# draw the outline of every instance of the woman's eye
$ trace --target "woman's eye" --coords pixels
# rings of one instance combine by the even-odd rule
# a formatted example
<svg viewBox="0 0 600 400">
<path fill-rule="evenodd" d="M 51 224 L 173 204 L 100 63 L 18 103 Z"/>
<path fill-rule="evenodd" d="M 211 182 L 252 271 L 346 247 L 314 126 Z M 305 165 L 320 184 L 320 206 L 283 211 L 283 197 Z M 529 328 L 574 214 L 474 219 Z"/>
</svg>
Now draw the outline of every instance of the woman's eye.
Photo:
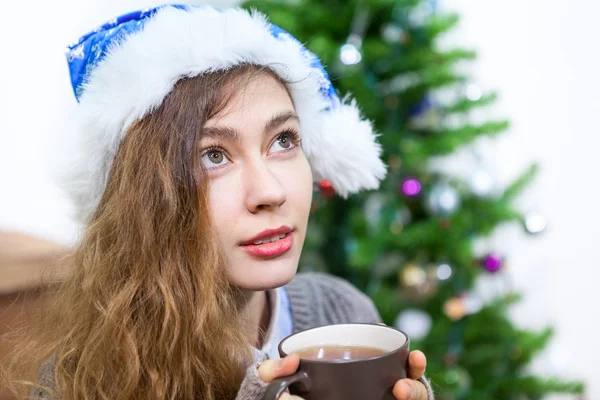
<svg viewBox="0 0 600 400">
<path fill-rule="evenodd" d="M 292 149 L 298 145 L 298 134 L 294 133 L 285 132 L 280 134 L 271 147 L 271 152 L 278 152 Z"/>
<path fill-rule="evenodd" d="M 204 167 L 209 169 L 225 165 L 229 163 L 229 160 L 222 150 L 214 149 L 210 149 L 205 151 L 201 158 L 203 163 Z"/>
</svg>

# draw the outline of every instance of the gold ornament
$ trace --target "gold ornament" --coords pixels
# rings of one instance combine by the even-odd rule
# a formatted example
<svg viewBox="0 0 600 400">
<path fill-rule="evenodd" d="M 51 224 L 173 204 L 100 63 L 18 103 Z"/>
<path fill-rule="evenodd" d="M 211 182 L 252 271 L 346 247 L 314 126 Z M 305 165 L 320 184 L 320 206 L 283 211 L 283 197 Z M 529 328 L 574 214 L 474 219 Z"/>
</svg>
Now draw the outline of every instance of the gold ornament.
<svg viewBox="0 0 600 400">
<path fill-rule="evenodd" d="M 427 275 L 425 271 L 417 264 L 406 264 L 401 271 L 401 281 L 404 287 L 413 288 L 423 285 L 427 279 Z"/>
<path fill-rule="evenodd" d="M 482 299 L 478 296 L 474 294 L 464 294 L 464 295 L 447 300 L 444 306 L 444 313 L 451 319 L 455 321 L 460 319 L 468 315 L 474 314 L 478 312 L 482 309 L 483 305 Z"/>
<path fill-rule="evenodd" d="M 464 301 L 460 298 L 452 298 L 447 301 L 444 305 L 444 312 L 451 320 L 456 321 L 462 318 L 466 315 L 466 310 Z"/>
<path fill-rule="evenodd" d="M 402 295 L 413 300 L 421 301 L 426 300 L 433 296 L 436 292 L 437 288 L 437 279 L 430 279 L 425 268 L 416 263 L 407 263 L 401 270 L 399 274 L 399 278 L 403 291 Z"/>
</svg>

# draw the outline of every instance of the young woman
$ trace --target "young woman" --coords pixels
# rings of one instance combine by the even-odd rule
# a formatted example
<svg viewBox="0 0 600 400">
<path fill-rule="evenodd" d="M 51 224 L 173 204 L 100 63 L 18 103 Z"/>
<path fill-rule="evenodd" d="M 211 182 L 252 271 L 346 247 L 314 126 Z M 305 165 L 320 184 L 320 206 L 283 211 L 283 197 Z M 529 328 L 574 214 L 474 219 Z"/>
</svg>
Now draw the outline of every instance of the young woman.
<svg viewBox="0 0 600 400">
<path fill-rule="evenodd" d="M 268 23 L 263 15 L 238 9 L 220 11 L 208 7 L 164 6 L 122 16 L 93 31 L 71 46 L 68 55 L 71 77 L 78 104 L 76 128 L 68 144 L 72 158 L 64 184 L 74 200 L 85 228 L 72 260 L 72 274 L 50 297 L 54 303 L 41 311 L 28 346 L 21 348 L 14 359 L 39 373 L 30 397 L 68 399 L 260 399 L 269 381 L 296 372 L 298 356 L 277 360 L 277 343 L 291 333 L 321 325 L 348 322 L 381 322 L 371 300 L 343 280 L 322 274 L 296 274 L 307 226 L 314 180 L 328 179 L 342 196 L 364 189 L 375 189 L 386 173 L 370 122 L 361 119 L 356 104 L 340 101 L 318 59 L 285 31 Z M 393 389 L 396 399 L 424 400 L 433 398 L 424 374 L 426 356 L 417 351 L 410 354 L 410 379 L 400 380 Z"/>
</svg>

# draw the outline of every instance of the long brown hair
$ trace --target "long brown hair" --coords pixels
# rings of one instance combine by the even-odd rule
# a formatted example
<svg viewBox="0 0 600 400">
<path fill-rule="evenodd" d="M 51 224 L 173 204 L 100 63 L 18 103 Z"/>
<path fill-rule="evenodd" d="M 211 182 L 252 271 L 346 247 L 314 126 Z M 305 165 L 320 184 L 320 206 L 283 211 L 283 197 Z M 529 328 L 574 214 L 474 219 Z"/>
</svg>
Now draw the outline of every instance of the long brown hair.
<svg viewBox="0 0 600 400">
<path fill-rule="evenodd" d="M 121 144 L 112 165 L 101 202 L 89 220 L 82 238 L 69 261 L 72 269 L 69 278 L 57 287 L 49 288 L 35 309 L 29 326 L 16 333 L 26 338 L 12 355 L 6 376 L 7 382 L 15 393 L 24 399 L 38 383 L 36 376 L 42 362 L 51 357 L 57 362 L 54 370 L 57 399 L 234 399 L 250 358 L 249 343 L 241 329 L 235 290 L 228 284 L 224 274 L 223 258 L 209 220 L 206 180 L 202 171 L 197 145 L 206 121 L 223 109 L 242 80 L 262 72 L 277 77 L 269 69 L 246 65 L 224 71 L 219 71 L 181 80 L 156 110 L 131 126 Z"/>
</svg>

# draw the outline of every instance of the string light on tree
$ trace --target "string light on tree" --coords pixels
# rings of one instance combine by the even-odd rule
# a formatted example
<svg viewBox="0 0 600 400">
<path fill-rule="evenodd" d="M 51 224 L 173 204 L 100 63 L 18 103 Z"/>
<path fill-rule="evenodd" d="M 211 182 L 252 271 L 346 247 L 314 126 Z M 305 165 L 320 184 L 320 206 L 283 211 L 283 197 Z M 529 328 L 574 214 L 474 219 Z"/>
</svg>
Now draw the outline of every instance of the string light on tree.
<svg viewBox="0 0 600 400">
<path fill-rule="evenodd" d="M 427 313 L 418 309 L 406 309 L 397 315 L 394 324 L 396 328 L 401 330 L 408 334 L 408 336 L 416 340 L 420 340 L 426 337 L 430 332 L 432 325 L 432 317 Z"/>
<path fill-rule="evenodd" d="M 362 55 L 360 50 L 362 43 L 362 39 L 356 35 L 352 35 L 348 38 L 348 42 L 341 47 L 340 52 L 340 59 L 342 63 L 349 66 L 359 64 L 362 59 Z"/>
<path fill-rule="evenodd" d="M 446 263 L 443 263 L 436 266 L 436 274 L 438 280 L 443 281 L 450 279 L 453 273 L 452 269 L 450 265 Z"/>
<path fill-rule="evenodd" d="M 465 93 L 466 97 L 470 100 L 473 101 L 477 101 L 481 99 L 482 95 L 482 89 L 477 85 L 473 84 L 469 84 L 466 88 Z"/>
<path fill-rule="evenodd" d="M 495 185 L 495 181 L 492 175 L 488 170 L 482 168 L 480 169 L 476 169 L 470 180 L 470 187 L 473 193 L 478 196 L 483 197 L 489 196 L 493 193 L 493 189 Z"/>
<path fill-rule="evenodd" d="M 458 191 L 448 183 L 442 182 L 434 186 L 428 194 L 427 197 L 426 206 L 430 213 L 441 216 L 448 216 L 454 213 L 458 208 L 460 204 L 460 199 Z"/>
<path fill-rule="evenodd" d="M 351 32 L 348 37 L 345 44 L 341 46 L 339 53 L 339 58 L 342 65 L 346 67 L 358 65 L 362 60 L 362 55 L 361 51 L 363 39 L 368 25 L 369 12 L 369 8 L 365 6 L 359 5 L 356 10 L 353 19 L 351 30 Z"/>
<path fill-rule="evenodd" d="M 545 231 L 547 223 L 546 219 L 543 215 L 538 212 L 530 212 L 525 215 L 524 224 L 526 231 L 531 234 L 539 234 Z"/>
</svg>

